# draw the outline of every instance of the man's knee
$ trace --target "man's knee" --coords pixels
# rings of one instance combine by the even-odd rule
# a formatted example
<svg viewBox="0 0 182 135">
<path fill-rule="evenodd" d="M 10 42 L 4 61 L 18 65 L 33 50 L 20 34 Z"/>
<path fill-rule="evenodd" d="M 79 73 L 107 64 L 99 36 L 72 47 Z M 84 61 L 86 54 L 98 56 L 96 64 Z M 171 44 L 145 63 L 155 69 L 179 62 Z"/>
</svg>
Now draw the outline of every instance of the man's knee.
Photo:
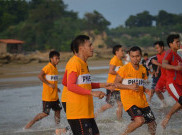
<svg viewBox="0 0 182 135">
<path fill-rule="evenodd" d="M 36 121 L 38 121 L 42 119 L 43 118 L 48 116 L 49 115 L 43 112 L 41 113 L 40 113 L 37 115 L 36 116 L 34 119 Z"/>
<path fill-rule="evenodd" d="M 50 114 L 48 113 L 46 113 L 44 112 L 42 113 L 42 117 L 46 117 Z"/>
<path fill-rule="evenodd" d="M 145 119 L 142 117 L 137 117 L 135 120 L 135 122 L 139 125 L 137 126 L 141 126 L 145 123 Z"/>
</svg>

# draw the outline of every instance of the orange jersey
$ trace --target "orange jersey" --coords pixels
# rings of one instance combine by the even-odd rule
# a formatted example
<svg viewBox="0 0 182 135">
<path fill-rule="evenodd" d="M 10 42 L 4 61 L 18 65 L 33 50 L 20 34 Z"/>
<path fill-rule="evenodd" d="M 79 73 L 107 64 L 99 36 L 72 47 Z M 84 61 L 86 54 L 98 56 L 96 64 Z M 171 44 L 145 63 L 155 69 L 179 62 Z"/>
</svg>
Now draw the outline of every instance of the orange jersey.
<svg viewBox="0 0 182 135">
<path fill-rule="evenodd" d="M 66 113 L 67 119 L 77 119 L 90 118 L 94 118 L 94 114 L 93 97 L 90 95 L 83 95 L 77 94 L 68 90 L 66 94 Z M 77 85 L 88 90 L 89 91 L 91 91 L 92 87 L 91 86 L 91 76 L 89 72 L 87 62 L 86 64 L 83 60 L 76 56 L 73 56 L 68 62 L 66 67 L 67 71 L 67 83 L 68 81 L 68 77 L 70 73 L 75 72 L 76 72 L 78 77 L 77 80 Z"/>
<path fill-rule="evenodd" d="M 66 99 L 67 95 L 66 97 L 67 93 L 68 90 L 66 86 L 64 86 L 63 89 L 61 97 L 61 102 L 66 102 Z"/>
<path fill-rule="evenodd" d="M 121 60 L 117 58 L 119 57 L 115 56 L 110 60 L 110 65 L 114 65 L 115 67 L 115 68 L 116 73 L 122 65 L 123 66 L 122 60 Z M 113 83 L 115 81 L 116 75 L 108 74 L 108 78 L 107 82 L 109 83 Z"/>
<path fill-rule="evenodd" d="M 58 79 L 58 71 L 56 67 L 55 67 L 50 63 L 48 63 L 42 70 L 45 74 L 45 76 L 44 76 L 47 81 L 51 84 L 55 84 L 55 88 L 54 89 L 48 86 L 47 84 L 43 83 L 43 87 L 42 98 L 43 101 L 57 101 L 58 99 L 58 91 L 57 87 Z"/>
<path fill-rule="evenodd" d="M 134 105 L 135 105 L 140 108 L 144 108 L 148 106 L 148 101 L 147 103 L 146 97 L 144 93 L 144 89 L 143 84 L 144 86 L 144 80 L 148 79 L 147 78 L 147 73 L 145 67 L 144 67 L 141 65 L 139 65 L 139 69 L 138 70 L 134 69 L 131 63 L 128 63 L 119 69 L 118 73 L 121 77 L 123 79 L 122 84 L 126 85 L 130 85 L 134 83 L 138 83 L 139 87 L 139 91 L 132 90 L 128 90 L 122 89 L 120 90 L 121 100 L 123 104 L 124 110 L 126 111 L 131 107 Z"/>
</svg>

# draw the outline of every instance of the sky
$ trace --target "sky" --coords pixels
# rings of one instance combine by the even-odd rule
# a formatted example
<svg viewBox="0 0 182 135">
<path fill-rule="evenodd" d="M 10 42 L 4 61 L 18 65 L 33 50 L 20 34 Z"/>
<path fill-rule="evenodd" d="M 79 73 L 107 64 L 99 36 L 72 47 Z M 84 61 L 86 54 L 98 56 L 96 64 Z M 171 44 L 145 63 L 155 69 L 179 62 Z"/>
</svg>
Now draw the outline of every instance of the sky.
<svg viewBox="0 0 182 135">
<path fill-rule="evenodd" d="M 182 13 L 182 0 L 63 0 L 65 4 L 67 4 L 68 7 L 67 8 L 68 10 L 72 10 L 76 12 L 78 12 L 79 17 L 81 17 L 82 18 L 86 12 L 92 12 L 95 10 L 96 10 L 102 14 L 107 20 L 111 22 L 110 28 L 112 28 L 116 27 L 120 25 L 124 25 L 125 22 L 127 18 L 131 15 L 135 15 L 142 12 L 146 10 L 150 12 L 151 15 L 157 15 L 160 10 L 164 10 L 170 13 L 173 13 L 178 14 Z"/>
</svg>

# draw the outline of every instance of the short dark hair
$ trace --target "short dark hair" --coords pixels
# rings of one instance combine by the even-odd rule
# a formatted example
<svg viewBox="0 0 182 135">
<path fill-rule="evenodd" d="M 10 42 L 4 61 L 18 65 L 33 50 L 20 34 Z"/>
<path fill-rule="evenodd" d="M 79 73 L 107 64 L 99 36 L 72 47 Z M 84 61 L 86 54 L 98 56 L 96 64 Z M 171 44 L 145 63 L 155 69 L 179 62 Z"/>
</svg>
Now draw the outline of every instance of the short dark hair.
<svg viewBox="0 0 182 135">
<path fill-rule="evenodd" d="M 148 53 L 144 53 L 144 56 L 148 56 Z"/>
<path fill-rule="evenodd" d="M 85 41 L 90 39 L 88 36 L 84 35 L 78 35 L 71 43 L 71 49 L 73 53 L 78 53 L 79 49 L 79 46 L 85 42 Z"/>
<path fill-rule="evenodd" d="M 162 41 L 157 41 L 153 44 L 154 48 L 156 45 L 159 45 L 160 47 L 164 47 L 164 42 Z"/>
<path fill-rule="evenodd" d="M 140 47 L 136 46 L 134 46 L 130 48 L 129 53 L 129 55 L 131 51 L 139 51 L 142 56 L 142 51 Z"/>
<path fill-rule="evenodd" d="M 171 46 L 169 44 L 173 42 L 175 38 L 176 39 L 179 39 L 180 38 L 179 34 L 172 34 L 168 36 L 167 39 L 167 43 L 169 47 Z"/>
<path fill-rule="evenodd" d="M 59 58 L 60 54 L 60 53 L 56 51 L 52 50 L 54 51 L 50 51 L 49 55 L 49 59 L 55 57 L 53 56 L 58 56 Z"/>
<path fill-rule="evenodd" d="M 116 52 L 117 51 L 120 49 L 118 48 L 122 48 L 122 45 L 115 45 L 113 48 L 112 54 L 113 53 L 115 56 Z"/>
</svg>

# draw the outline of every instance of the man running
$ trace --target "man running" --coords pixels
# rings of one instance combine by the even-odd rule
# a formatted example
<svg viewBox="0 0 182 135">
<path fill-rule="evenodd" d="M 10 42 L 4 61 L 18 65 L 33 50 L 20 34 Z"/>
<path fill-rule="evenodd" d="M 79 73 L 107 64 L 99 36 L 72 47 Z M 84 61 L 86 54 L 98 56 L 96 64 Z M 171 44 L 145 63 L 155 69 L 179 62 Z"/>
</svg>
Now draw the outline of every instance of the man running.
<svg viewBox="0 0 182 135">
<path fill-rule="evenodd" d="M 59 62 L 60 58 L 60 56 L 59 52 L 55 51 L 51 51 L 49 54 L 49 57 L 50 61 L 41 71 L 38 77 L 43 83 L 42 99 L 43 105 L 43 112 L 36 115 L 33 120 L 28 123 L 25 127 L 25 129 L 27 129 L 31 127 L 34 123 L 49 115 L 51 109 L 53 109 L 55 113 L 55 120 L 58 125 L 60 122 L 60 112 L 62 108 L 60 104 L 59 98 L 58 96 L 58 92 L 60 92 L 59 88 L 57 87 L 58 79 L 58 71 L 56 66 Z"/>
<path fill-rule="evenodd" d="M 92 89 L 97 88 L 105 87 L 106 88 L 112 84 L 100 83 L 92 83 L 91 78 L 91 77 L 88 66 L 86 62 L 88 58 L 93 56 L 93 49 L 92 44 L 89 37 L 85 35 L 78 35 L 72 42 L 71 46 L 73 53 L 75 53 L 78 55 L 74 55 L 68 62 L 66 66 L 67 74 L 67 86 L 68 90 L 66 96 L 66 114 L 68 122 L 71 128 L 74 135 L 88 134 L 95 135 L 99 135 L 99 130 L 96 123 L 94 119 L 94 111 L 93 100 L 93 96 L 100 98 L 103 98 L 106 94 L 100 91 L 92 91 Z"/>
<path fill-rule="evenodd" d="M 115 45 L 113 48 L 113 52 L 114 56 L 110 61 L 109 71 L 108 78 L 107 82 L 109 83 L 113 83 L 116 77 L 117 73 L 117 72 L 122 65 L 123 67 L 123 64 L 122 59 L 124 55 L 124 51 L 121 45 Z M 107 104 L 103 105 L 98 111 L 95 115 L 95 118 L 98 114 L 98 113 L 106 111 L 108 109 L 113 107 L 115 103 L 116 102 L 118 106 L 116 113 L 117 118 L 119 121 L 122 117 L 122 111 L 123 109 L 120 96 L 120 92 L 119 91 L 115 91 L 111 92 L 111 91 L 106 89 L 107 93 L 107 97 L 106 100 Z"/>
<path fill-rule="evenodd" d="M 164 93 L 166 89 L 166 69 L 162 67 L 162 61 L 166 52 L 165 52 L 164 48 L 164 44 L 163 41 L 158 41 L 154 43 L 154 46 L 158 54 L 157 55 L 157 61 L 155 60 L 152 61 L 152 63 L 158 66 L 157 72 L 155 73 L 159 73 L 159 69 L 161 71 L 161 75 L 158 81 L 157 82 L 155 89 L 155 91 L 159 99 L 161 100 L 162 104 L 162 105 L 160 106 L 165 107 L 167 106 L 166 102 L 162 93 Z"/>
<path fill-rule="evenodd" d="M 166 126 L 174 113 L 178 111 L 182 106 L 182 61 L 181 57 L 177 54 L 177 50 L 180 49 L 180 38 L 178 34 L 171 34 L 173 35 L 169 35 L 167 39 L 167 43 L 170 48 L 166 53 L 166 54 L 163 60 L 162 65 L 165 69 L 166 67 L 166 81 L 167 79 L 166 87 L 168 91 L 168 92 L 176 101 L 176 102 L 172 107 L 171 109 L 167 114 L 162 122 L 162 124 L 160 124 L 164 127 L 162 128 L 166 128 Z"/>
<path fill-rule="evenodd" d="M 135 46 L 130 49 L 129 53 L 131 62 L 125 65 L 119 69 L 118 74 L 116 77 L 115 82 L 115 86 L 120 89 L 121 99 L 124 109 L 131 117 L 132 122 L 128 125 L 126 129 L 122 134 L 123 135 L 127 135 L 144 124 L 144 123 L 148 124 L 148 129 L 151 135 L 155 135 L 156 131 L 156 124 L 154 115 L 149 106 L 144 93 L 145 92 L 150 95 L 151 91 L 144 88 L 144 82 L 147 78 L 147 73 L 145 67 L 139 64 L 141 60 L 142 52 L 140 48 L 136 46 Z"/>
<path fill-rule="evenodd" d="M 152 63 L 153 60 L 156 60 L 157 62 L 157 56 L 156 55 L 151 57 L 150 57 L 148 61 L 146 62 L 146 66 L 148 69 L 148 71 L 149 69 L 152 76 L 152 78 L 151 91 L 152 91 L 150 97 L 149 95 L 149 99 L 148 99 L 150 103 L 151 101 L 151 100 L 153 96 L 153 95 L 155 92 L 155 88 L 158 80 L 159 80 L 161 72 L 160 74 L 160 70 L 159 69 L 159 73 L 157 69 L 158 69 L 158 66 Z"/>
</svg>

